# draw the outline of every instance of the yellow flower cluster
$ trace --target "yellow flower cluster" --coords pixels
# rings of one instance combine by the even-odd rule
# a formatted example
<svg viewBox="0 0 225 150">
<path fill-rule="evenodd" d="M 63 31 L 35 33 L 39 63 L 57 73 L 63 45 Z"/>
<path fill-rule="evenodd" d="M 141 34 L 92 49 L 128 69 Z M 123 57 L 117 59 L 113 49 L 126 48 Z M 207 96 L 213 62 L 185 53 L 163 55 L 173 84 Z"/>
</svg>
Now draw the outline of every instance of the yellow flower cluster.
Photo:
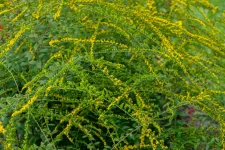
<svg viewBox="0 0 225 150">
<path fill-rule="evenodd" d="M 24 44 L 26 42 L 22 42 L 16 49 L 15 52 L 17 53 Z"/>
<path fill-rule="evenodd" d="M 39 19 L 41 10 L 43 6 L 43 0 L 38 0 L 38 10 L 32 14 L 36 19 Z"/>
<path fill-rule="evenodd" d="M 125 145 L 123 148 L 123 150 L 129 150 L 136 149 L 134 150 L 138 149 L 136 145 Z"/>
<path fill-rule="evenodd" d="M 121 85 L 122 83 L 122 81 L 114 77 L 115 76 L 111 74 L 110 76 L 109 73 L 109 69 L 108 71 L 107 67 L 108 66 L 104 67 L 105 68 L 101 71 L 104 73 L 113 81 L 115 85 Z M 97 66 L 100 68 L 101 68 L 101 66 Z"/>
<path fill-rule="evenodd" d="M 4 133 L 3 134 L 7 131 L 3 128 L 2 123 L 3 122 L 0 122 L 0 133 Z"/>
<path fill-rule="evenodd" d="M 11 145 L 10 143 L 6 143 L 5 145 L 4 143 L 4 149 L 7 150 L 14 150 Z"/>
<path fill-rule="evenodd" d="M 38 97 L 39 96 L 35 95 L 19 110 L 14 112 L 12 115 L 12 117 L 16 116 L 20 114 L 27 109 L 30 105 L 34 103 L 34 102 Z"/>
<path fill-rule="evenodd" d="M 0 58 L 12 48 L 14 44 L 19 38 L 28 28 L 26 27 L 22 27 L 20 31 L 18 31 L 14 38 L 10 40 L 7 44 L 6 48 L 2 51 L 0 53 Z"/>
<path fill-rule="evenodd" d="M 129 92 L 131 88 L 129 87 L 127 88 L 122 90 L 124 90 L 124 93 L 116 98 L 113 102 L 111 102 L 109 106 L 108 105 L 107 110 L 111 109 L 111 107 L 118 103 L 121 99 L 121 98 L 126 97 L 128 92 Z"/>
<path fill-rule="evenodd" d="M 94 49 L 94 45 L 96 38 L 97 34 L 98 26 L 96 26 L 95 31 L 90 40 L 91 44 L 90 53 L 90 59 L 93 60 L 94 58 L 94 51 L 93 53 Z M 99 25 L 99 24 L 98 23 L 98 25 Z"/>
<path fill-rule="evenodd" d="M 90 138 L 94 137 L 88 132 L 87 128 L 85 128 L 79 123 L 77 123 L 77 127 L 82 131 Z"/>
<path fill-rule="evenodd" d="M 13 17 L 12 22 L 16 22 L 14 21 L 18 20 L 19 17 L 23 15 L 28 8 L 25 8 L 23 11 L 14 18 Z"/>
<path fill-rule="evenodd" d="M 8 10 L 4 10 L 0 12 L 0 15 L 11 11 L 13 9 L 6 9 Z"/>
<path fill-rule="evenodd" d="M 124 48 L 128 49 L 128 46 L 124 44 L 116 42 L 112 40 L 104 40 L 106 39 L 102 40 L 95 40 L 91 38 L 90 39 L 86 39 L 70 38 L 63 38 L 60 40 L 54 40 L 52 39 L 49 43 L 50 46 L 53 46 L 54 43 L 66 42 L 73 41 L 81 42 L 86 43 L 107 43 L 119 46 L 120 48 Z M 93 47 L 92 48 L 93 50 Z"/>
<path fill-rule="evenodd" d="M 138 92 L 134 92 L 135 96 L 136 94 L 137 99 L 137 103 L 138 103 L 140 108 L 145 108 L 146 106 L 144 101 Z"/>
<path fill-rule="evenodd" d="M 63 132 L 67 137 L 70 141 L 71 142 L 73 143 L 73 139 L 70 137 L 69 136 L 69 132 L 72 125 L 72 121 L 70 120 L 69 120 L 67 125 L 65 129 L 64 128 Z"/>
<path fill-rule="evenodd" d="M 67 117 L 68 118 L 70 116 L 72 116 L 76 114 L 77 113 L 79 113 L 77 112 L 81 110 L 81 106 L 79 105 L 77 108 L 73 109 L 74 110 L 70 113 L 66 115 L 67 116 L 60 120 L 60 123 L 63 123 Z"/>
<path fill-rule="evenodd" d="M 59 8 L 58 8 L 56 13 L 55 13 L 54 17 L 55 21 L 60 15 L 62 8 L 63 4 L 63 0 L 61 0 L 61 2 Z"/>
</svg>

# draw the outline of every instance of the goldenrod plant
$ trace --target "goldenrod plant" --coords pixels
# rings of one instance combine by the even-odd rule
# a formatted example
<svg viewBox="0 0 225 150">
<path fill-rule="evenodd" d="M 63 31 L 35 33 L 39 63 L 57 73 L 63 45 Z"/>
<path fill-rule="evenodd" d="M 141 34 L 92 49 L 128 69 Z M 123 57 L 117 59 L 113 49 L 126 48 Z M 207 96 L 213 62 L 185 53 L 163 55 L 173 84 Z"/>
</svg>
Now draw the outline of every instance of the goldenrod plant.
<svg viewBox="0 0 225 150">
<path fill-rule="evenodd" d="M 0 149 L 11 150 L 17 149 L 26 150 L 81 149 L 103 150 L 112 149 L 137 149 L 155 150 L 170 149 L 174 150 L 191 149 L 225 149 L 225 97 L 225 57 L 224 14 L 219 7 L 206 0 L 0 0 L 1 31 L 0 48 Z M 181 107 L 192 107 L 191 114 L 195 110 L 210 118 L 212 123 L 205 125 L 204 121 L 197 125 L 185 122 L 182 116 L 189 115 Z"/>
</svg>

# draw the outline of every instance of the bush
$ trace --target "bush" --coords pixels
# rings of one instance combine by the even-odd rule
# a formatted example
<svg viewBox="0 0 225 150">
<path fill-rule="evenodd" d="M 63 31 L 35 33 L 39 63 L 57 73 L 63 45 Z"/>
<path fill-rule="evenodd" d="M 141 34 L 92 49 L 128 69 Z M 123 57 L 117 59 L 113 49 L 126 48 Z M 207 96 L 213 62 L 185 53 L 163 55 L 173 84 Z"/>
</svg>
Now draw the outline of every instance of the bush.
<svg viewBox="0 0 225 150">
<path fill-rule="evenodd" d="M 206 0 L 199 1 L 191 0 L 185 1 L 173 0 L 148 1 L 138 0 L 78 0 L 62 1 L 24 0 L 22 1 L 5 1 L 0 4 L 0 13 L 2 22 L 0 56 L 0 93 L 1 97 L 0 110 L 1 121 L 0 128 L 0 141 L 2 149 L 118 149 L 220 149 L 225 148 L 224 87 L 225 76 L 224 47 L 224 17 L 219 17 L 222 13 L 218 8 L 213 6 Z M 202 123 L 195 125 L 184 120 L 184 116 L 190 118 L 191 113 L 185 113 L 186 107 L 191 107 L 191 111 L 202 113 L 211 120 L 209 124 Z"/>
</svg>

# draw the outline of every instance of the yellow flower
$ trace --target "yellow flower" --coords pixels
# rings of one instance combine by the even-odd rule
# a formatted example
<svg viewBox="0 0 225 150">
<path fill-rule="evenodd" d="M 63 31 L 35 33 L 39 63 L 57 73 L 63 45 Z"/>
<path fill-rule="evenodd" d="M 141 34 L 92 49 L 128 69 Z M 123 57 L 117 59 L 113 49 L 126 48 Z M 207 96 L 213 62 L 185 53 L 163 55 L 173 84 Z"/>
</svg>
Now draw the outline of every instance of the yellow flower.
<svg viewBox="0 0 225 150">
<path fill-rule="evenodd" d="M 2 123 L 3 122 L 0 122 L 0 133 L 4 133 L 3 134 L 7 131 L 3 128 Z"/>
<path fill-rule="evenodd" d="M 38 97 L 39 96 L 35 95 L 27 102 L 28 103 L 24 105 L 20 110 L 16 111 L 12 114 L 12 117 L 16 116 L 20 114 L 27 109 L 30 105 L 34 103 L 34 102 Z"/>
</svg>

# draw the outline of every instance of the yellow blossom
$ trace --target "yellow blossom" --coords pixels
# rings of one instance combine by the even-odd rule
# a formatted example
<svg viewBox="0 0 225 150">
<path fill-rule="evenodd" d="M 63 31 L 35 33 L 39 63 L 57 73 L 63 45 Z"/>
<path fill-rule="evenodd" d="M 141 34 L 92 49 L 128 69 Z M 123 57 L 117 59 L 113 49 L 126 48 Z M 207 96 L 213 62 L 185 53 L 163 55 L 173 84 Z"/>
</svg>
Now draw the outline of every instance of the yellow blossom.
<svg viewBox="0 0 225 150">
<path fill-rule="evenodd" d="M 3 122 L 0 122 L 0 133 L 4 133 L 3 134 L 7 131 L 3 128 L 2 123 Z"/>
</svg>

